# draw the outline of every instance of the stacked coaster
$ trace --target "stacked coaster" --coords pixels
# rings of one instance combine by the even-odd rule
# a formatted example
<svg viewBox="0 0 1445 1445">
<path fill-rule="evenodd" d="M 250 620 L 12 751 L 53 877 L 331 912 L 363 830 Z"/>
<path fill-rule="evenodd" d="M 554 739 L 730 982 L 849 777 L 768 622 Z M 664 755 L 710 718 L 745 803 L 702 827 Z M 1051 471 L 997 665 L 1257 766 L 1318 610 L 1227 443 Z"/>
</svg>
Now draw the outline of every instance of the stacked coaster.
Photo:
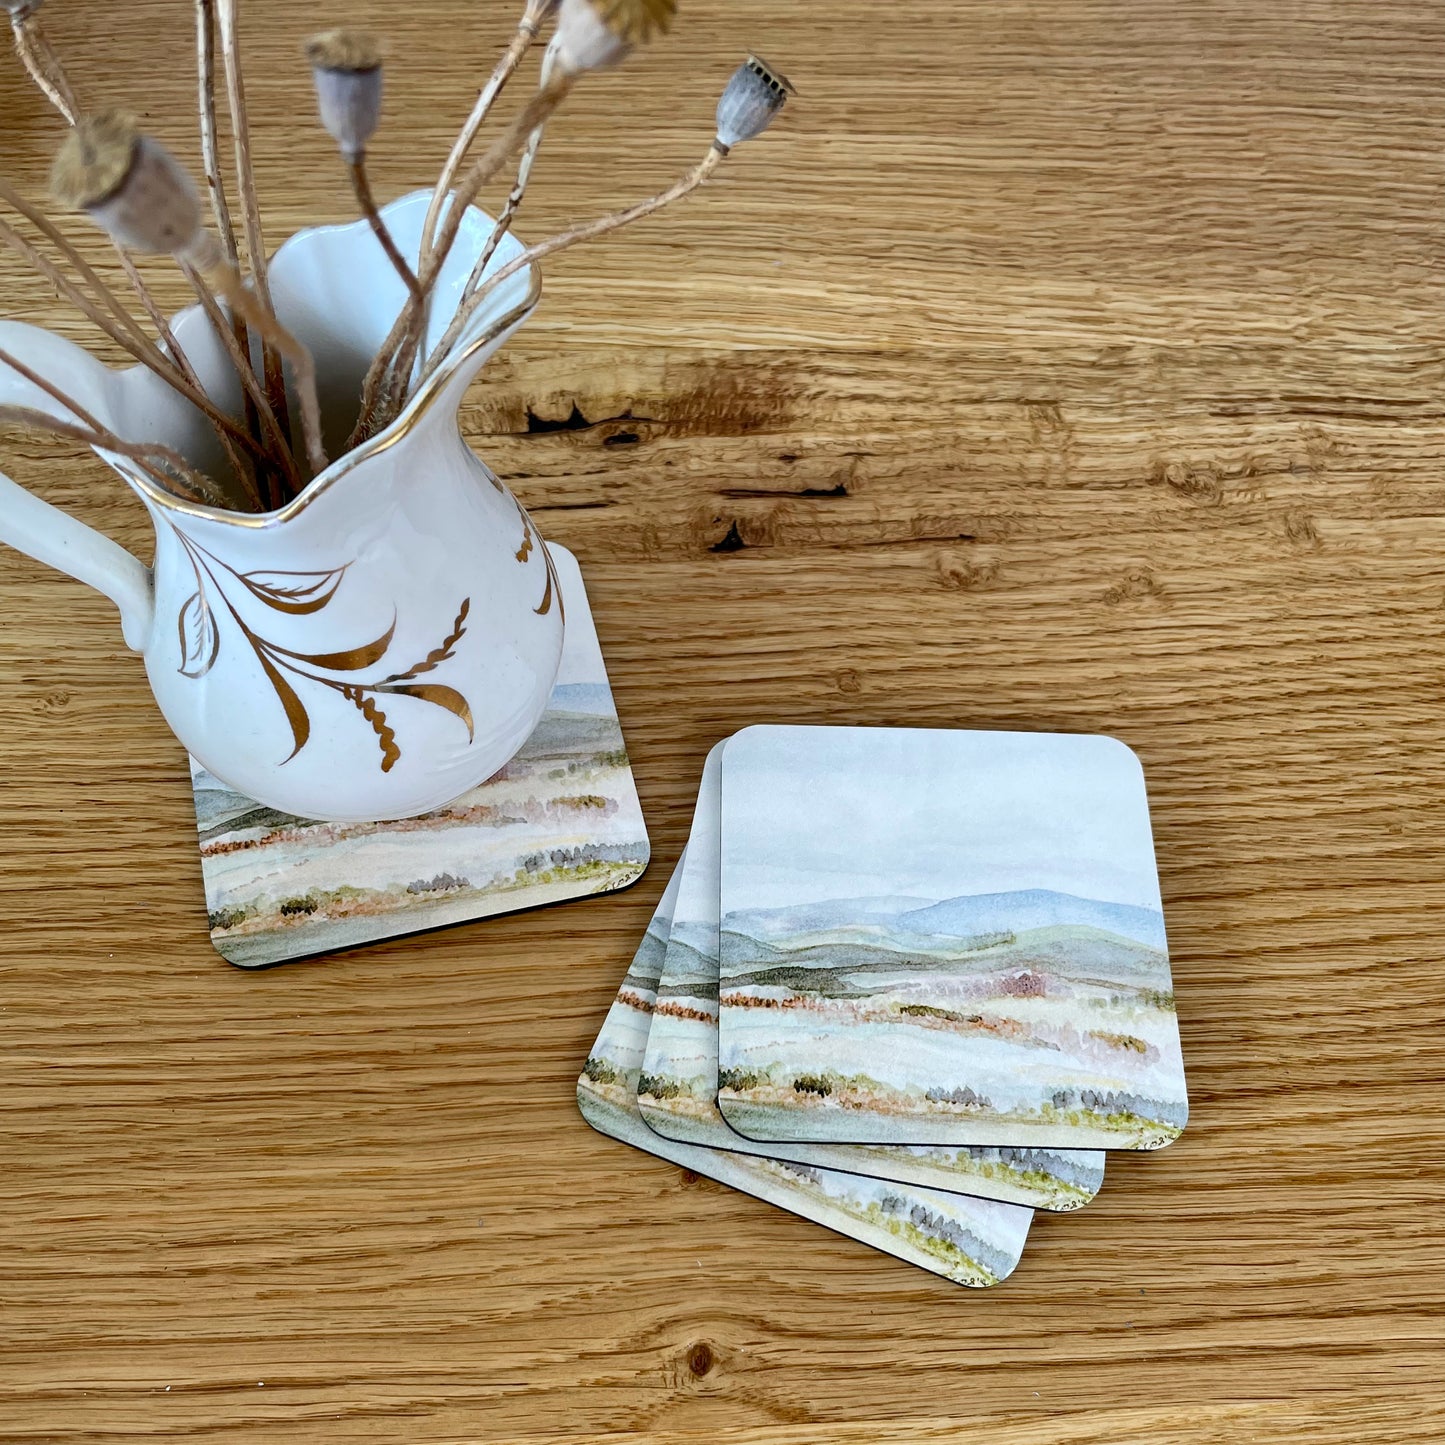
<svg viewBox="0 0 1445 1445">
<path fill-rule="evenodd" d="M 1087 1205 L 1102 1184 L 1105 1149 L 1159 1149 L 1181 1133 L 1188 1107 L 1142 769 L 1129 749 L 1107 737 L 928 730 L 750 727 L 715 748 L 707 760 L 689 841 L 577 1084 L 582 1113 L 597 1130 L 791 1210 L 960 1283 L 980 1287 L 1001 1281 L 1018 1264 L 1034 1208 L 1066 1212 Z"/>
</svg>

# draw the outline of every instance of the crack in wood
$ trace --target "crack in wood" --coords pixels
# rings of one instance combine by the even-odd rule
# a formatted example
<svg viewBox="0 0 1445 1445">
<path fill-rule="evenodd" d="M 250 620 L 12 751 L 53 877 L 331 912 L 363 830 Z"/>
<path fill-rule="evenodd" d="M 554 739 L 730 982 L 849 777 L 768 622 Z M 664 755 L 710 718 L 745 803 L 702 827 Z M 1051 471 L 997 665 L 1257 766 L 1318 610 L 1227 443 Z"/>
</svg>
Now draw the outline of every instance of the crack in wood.
<svg viewBox="0 0 1445 1445">
<path fill-rule="evenodd" d="M 602 426 L 622 422 L 637 422 L 656 425 L 658 419 L 635 415 L 630 408 L 621 414 L 589 420 L 574 401 L 568 416 L 562 419 L 552 419 L 539 416 L 530 405 L 526 409 L 526 426 L 525 431 L 504 433 L 511 436 L 528 436 L 592 430 Z M 636 434 L 619 433 L 617 437 L 606 439 L 605 444 L 620 444 L 621 437 L 629 437 L 633 442 L 638 439 Z"/>
</svg>

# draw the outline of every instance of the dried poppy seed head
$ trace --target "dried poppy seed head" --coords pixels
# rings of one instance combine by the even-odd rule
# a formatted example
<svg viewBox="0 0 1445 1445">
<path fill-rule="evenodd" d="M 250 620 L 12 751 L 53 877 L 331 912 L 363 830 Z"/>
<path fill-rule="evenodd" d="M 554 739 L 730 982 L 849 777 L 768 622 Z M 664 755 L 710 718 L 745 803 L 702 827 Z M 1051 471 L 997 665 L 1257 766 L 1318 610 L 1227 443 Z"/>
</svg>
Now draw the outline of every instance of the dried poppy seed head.
<svg viewBox="0 0 1445 1445">
<path fill-rule="evenodd" d="M 796 93 L 790 81 L 755 55 L 750 55 L 733 75 L 719 100 L 716 116 L 717 144 L 726 150 L 763 132 L 782 109 L 789 95 Z"/>
<path fill-rule="evenodd" d="M 126 112 L 112 110 L 101 112 L 81 120 L 69 133 L 57 152 L 51 171 L 51 191 L 58 202 L 71 209 L 86 209 L 102 201 L 118 188 L 130 169 L 140 136 L 134 118 Z"/>
<path fill-rule="evenodd" d="M 632 45 L 648 43 L 656 34 L 665 33 L 670 29 L 676 14 L 676 0 L 594 0 L 594 5 L 604 24 L 619 38 Z"/>
<path fill-rule="evenodd" d="M 84 211 L 126 249 L 175 254 L 183 254 L 195 247 L 202 232 L 200 205 L 196 190 L 182 166 L 159 143 L 137 131 L 131 118 L 113 111 L 84 120 L 72 130 L 58 153 L 52 172 L 52 190 L 60 202 Z"/>
<path fill-rule="evenodd" d="M 575 73 L 602 68 L 620 62 L 635 45 L 645 43 L 669 29 L 676 11 L 676 0 L 561 0 L 553 44 L 558 60 L 566 70 Z"/>
<path fill-rule="evenodd" d="M 356 31 L 334 30 L 313 36 L 306 44 L 306 55 L 311 64 L 321 122 L 348 160 L 359 159 L 379 124 L 382 100 L 382 46 L 370 36 Z"/>
<path fill-rule="evenodd" d="M 305 42 L 305 55 L 314 68 L 349 71 L 369 71 L 380 67 L 385 57 L 382 45 L 375 37 L 363 32 L 344 29 L 335 29 L 313 35 Z"/>
</svg>

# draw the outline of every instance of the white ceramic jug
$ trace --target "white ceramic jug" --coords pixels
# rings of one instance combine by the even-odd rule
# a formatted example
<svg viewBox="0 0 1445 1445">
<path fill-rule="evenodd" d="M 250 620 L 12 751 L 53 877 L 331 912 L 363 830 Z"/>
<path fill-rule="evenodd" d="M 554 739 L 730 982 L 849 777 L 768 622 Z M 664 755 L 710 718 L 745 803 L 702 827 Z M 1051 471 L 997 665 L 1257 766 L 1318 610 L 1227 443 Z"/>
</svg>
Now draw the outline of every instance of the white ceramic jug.
<svg viewBox="0 0 1445 1445">
<path fill-rule="evenodd" d="M 560 659 L 564 611 L 547 550 L 519 503 L 462 441 L 455 414 L 470 380 L 509 334 L 483 337 L 492 321 L 536 303 L 540 277 L 525 269 L 498 289 L 392 426 L 334 462 L 285 508 L 263 514 L 230 512 L 176 500 L 120 456 L 98 453 L 140 495 L 157 532 L 154 567 L 0 476 L 0 539 L 99 589 L 118 605 L 128 646 L 142 653 L 157 703 L 179 739 L 209 771 L 240 792 L 287 813 L 323 820 L 384 820 L 441 807 L 496 772 L 526 740 L 546 705 Z M 354 418 L 361 376 L 405 298 L 402 285 L 365 222 L 302 231 L 280 248 L 269 270 L 276 312 L 314 354 L 330 453 L 334 455 Z M 0 345 L 71 396 L 122 439 L 164 442 L 204 471 L 217 464 L 215 436 L 196 410 L 144 367 L 115 373 L 80 348 L 39 328 L 0 321 Z M 194 308 L 177 318 L 174 330 L 209 395 L 234 416 L 243 408 L 236 376 L 204 316 Z M 442 275 L 429 325 L 432 339 L 443 332 L 493 223 L 475 210 L 469 213 Z M 394 203 L 383 213 L 403 252 L 415 257 L 428 196 L 422 191 Z M 0 399 L 73 419 L 42 390 L 0 365 Z M 490 264 L 498 268 L 521 250 L 508 236 Z"/>
</svg>

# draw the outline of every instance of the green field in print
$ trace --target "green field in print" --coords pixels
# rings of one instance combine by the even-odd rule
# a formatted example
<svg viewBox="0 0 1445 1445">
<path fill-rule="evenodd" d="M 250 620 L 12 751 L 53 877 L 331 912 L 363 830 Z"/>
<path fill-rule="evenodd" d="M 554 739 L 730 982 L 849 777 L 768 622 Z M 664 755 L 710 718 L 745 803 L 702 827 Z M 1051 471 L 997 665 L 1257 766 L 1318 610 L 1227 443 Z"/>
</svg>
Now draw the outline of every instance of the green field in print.
<svg viewBox="0 0 1445 1445">
<path fill-rule="evenodd" d="M 246 967 L 350 947 L 383 938 L 625 887 L 643 874 L 649 855 L 647 836 L 622 734 L 574 559 L 556 548 L 559 577 L 569 604 L 562 664 L 547 710 L 519 753 L 489 780 L 447 807 L 418 818 L 371 824 L 325 824 L 278 813 L 232 791 L 193 762 L 193 779 L 212 942 L 227 960 Z"/>
<path fill-rule="evenodd" d="M 726 746 L 723 785 L 719 1106 L 731 1127 L 761 1141 L 963 1144 L 1064 1149 L 1157 1148 L 1177 1137 L 1188 1116 L 1176 1012 L 1141 774 L 1129 751 L 1108 739 L 1038 735 L 790 728 L 749 730 Z M 805 829 L 778 815 L 792 801 L 779 752 L 801 776 L 796 805 L 810 810 Z M 969 884 L 1025 883 L 1030 886 L 967 889 Z"/>
<path fill-rule="evenodd" d="M 597 1131 L 745 1192 L 962 1284 L 977 1287 L 998 1283 L 1014 1269 L 1022 1252 L 1031 1216 L 1028 1208 L 928 1190 L 786 1162 L 748 1157 L 663 1138 L 649 1130 L 638 1113 L 635 1093 L 655 1001 L 654 990 L 676 890 L 676 873 L 579 1077 L 577 1089 L 580 1112 Z"/>
<path fill-rule="evenodd" d="M 637 1100 L 643 1120 L 657 1133 L 674 1140 L 1053 1210 L 1073 1210 L 1092 1200 L 1102 1181 L 1104 1156 L 1099 1151 L 825 1144 L 761 1143 L 745 1138 L 730 1128 L 717 1106 L 718 1068 L 719 749 L 714 749 L 705 767 L 677 895 L 672 926 L 663 950 Z"/>
</svg>

